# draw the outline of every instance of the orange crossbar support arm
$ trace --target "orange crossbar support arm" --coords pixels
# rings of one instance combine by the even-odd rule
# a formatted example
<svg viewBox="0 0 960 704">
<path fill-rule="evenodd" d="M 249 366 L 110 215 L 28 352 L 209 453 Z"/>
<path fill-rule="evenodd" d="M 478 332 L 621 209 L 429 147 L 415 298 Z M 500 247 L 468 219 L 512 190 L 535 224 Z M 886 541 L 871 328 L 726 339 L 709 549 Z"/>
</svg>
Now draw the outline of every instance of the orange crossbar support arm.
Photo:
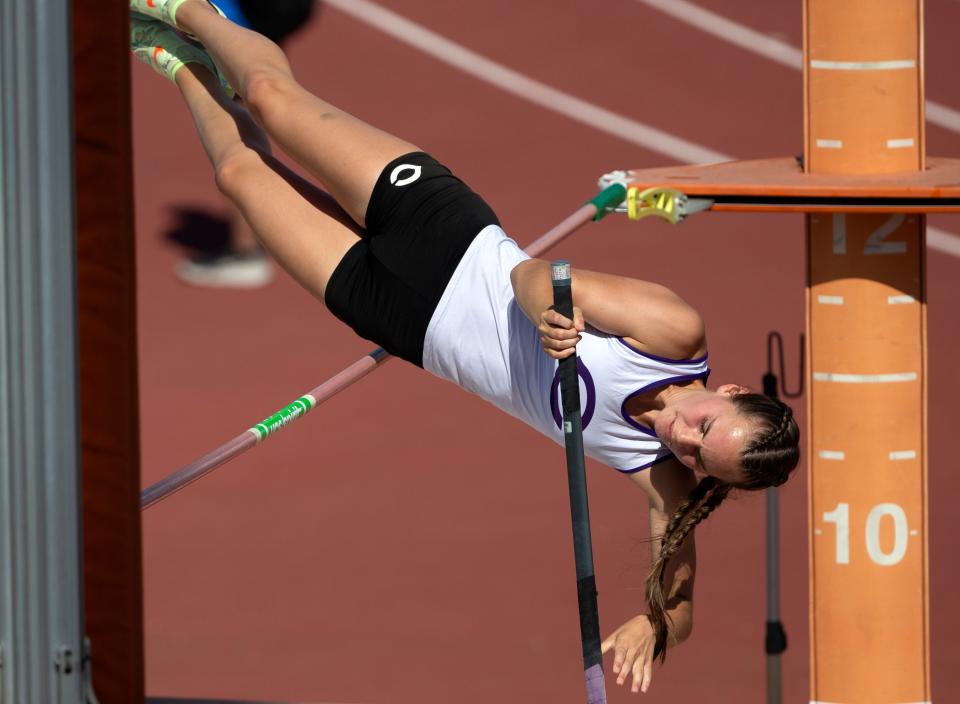
<svg viewBox="0 0 960 704">
<path fill-rule="evenodd" d="M 894 704 L 930 702 L 927 532 L 926 415 L 925 217 L 920 214 L 813 213 L 807 216 L 808 272 L 807 300 L 809 459 L 811 701 L 844 704 Z M 870 175 L 915 172 L 924 170 L 922 0 L 804 0 L 805 169 L 812 174 Z"/>
<path fill-rule="evenodd" d="M 669 189 L 679 191 L 688 197 L 708 200 L 711 212 L 841 212 L 960 213 L 960 158 L 928 157 L 924 171 L 913 171 L 906 179 L 903 172 L 870 174 L 806 172 L 795 156 L 723 162 L 701 165 L 673 165 L 628 171 L 629 186 L 640 191 Z M 836 150 L 842 149 L 843 140 L 826 140 Z"/>
</svg>

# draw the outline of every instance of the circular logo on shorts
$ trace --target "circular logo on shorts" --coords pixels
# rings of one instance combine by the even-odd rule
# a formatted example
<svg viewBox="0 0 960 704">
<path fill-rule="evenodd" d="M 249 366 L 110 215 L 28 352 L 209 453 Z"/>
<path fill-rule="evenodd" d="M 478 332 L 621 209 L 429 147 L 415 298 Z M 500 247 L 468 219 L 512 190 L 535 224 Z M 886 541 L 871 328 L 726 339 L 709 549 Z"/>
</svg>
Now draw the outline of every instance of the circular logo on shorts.
<svg viewBox="0 0 960 704">
<path fill-rule="evenodd" d="M 394 168 L 390 175 L 390 183 L 398 187 L 401 187 L 409 184 L 417 180 L 420 176 L 423 168 L 419 165 L 405 164 L 401 164 Z M 406 174 L 402 178 L 400 174 Z"/>
</svg>

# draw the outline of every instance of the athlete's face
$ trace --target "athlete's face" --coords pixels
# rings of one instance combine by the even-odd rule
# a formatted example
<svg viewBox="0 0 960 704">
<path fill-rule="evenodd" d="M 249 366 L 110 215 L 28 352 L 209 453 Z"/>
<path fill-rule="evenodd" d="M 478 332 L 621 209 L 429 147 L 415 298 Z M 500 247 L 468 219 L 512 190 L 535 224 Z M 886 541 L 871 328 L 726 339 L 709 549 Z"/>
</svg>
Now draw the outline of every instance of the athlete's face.
<svg viewBox="0 0 960 704">
<path fill-rule="evenodd" d="M 670 400 L 654 421 L 654 428 L 658 436 L 683 465 L 703 474 L 708 474 L 726 482 L 741 482 L 744 478 L 740 455 L 753 434 L 753 424 L 738 413 L 730 398 L 737 393 L 741 393 L 746 390 L 736 385 L 720 386 L 716 391 L 698 390 Z"/>
</svg>

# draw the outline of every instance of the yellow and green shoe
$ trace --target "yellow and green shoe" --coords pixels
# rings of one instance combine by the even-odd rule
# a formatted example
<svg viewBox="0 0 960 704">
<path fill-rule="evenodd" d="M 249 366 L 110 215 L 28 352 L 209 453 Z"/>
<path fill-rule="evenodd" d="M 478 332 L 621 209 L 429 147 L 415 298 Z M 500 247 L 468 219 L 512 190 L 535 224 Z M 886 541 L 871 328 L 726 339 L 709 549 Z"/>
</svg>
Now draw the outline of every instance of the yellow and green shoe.
<svg viewBox="0 0 960 704">
<path fill-rule="evenodd" d="M 175 27 L 177 26 L 175 20 L 176 12 L 179 8 L 187 0 L 130 0 L 130 7 L 132 11 L 160 21 Z M 213 3 L 209 3 L 221 16 L 225 16 L 224 12 Z"/>
<path fill-rule="evenodd" d="M 219 71 L 209 54 L 199 45 L 191 41 L 167 24 L 132 12 L 130 21 L 131 31 L 130 47 L 133 55 L 173 82 L 177 73 L 184 65 L 192 63 L 198 64 L 206 68 L 219 78 L 221 84 L 229 96 L 233 97 L 235 93 Z"/>
</svg>

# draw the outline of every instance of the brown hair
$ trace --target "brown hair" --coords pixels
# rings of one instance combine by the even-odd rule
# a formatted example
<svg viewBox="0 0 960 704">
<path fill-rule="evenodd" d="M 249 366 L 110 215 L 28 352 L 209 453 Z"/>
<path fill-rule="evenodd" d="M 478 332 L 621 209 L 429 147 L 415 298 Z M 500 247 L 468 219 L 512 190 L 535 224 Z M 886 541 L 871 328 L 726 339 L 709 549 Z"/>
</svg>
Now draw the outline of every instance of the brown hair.
<svg viewBox="0 0 960 704">
<path fill-rule="evenodd" d="M 655 633 L 654 659 L 665 660 L 669 631 L 664 584 L 665 573 L 670 558 L 679 551 L 689 533 L 714 510 L 718 507 L 733 489 L 758 490 L 783 484 L 799 461 L 799 431 L 790 407 L 780 401 L 761 394 L 746 393 L 733 396 L 731 400 L 740 415 L 753 421 L 757 429 L 753 438 L 744 448 L 740 456 L 746 479 L 735 483 L 724 482 L 712 476 L 703 478 L 670 518 L 662 535 L 660 553 L 654 561 L 646 583 L 646 594 L 649 610 L 648 616 Z"/>
</svg>

